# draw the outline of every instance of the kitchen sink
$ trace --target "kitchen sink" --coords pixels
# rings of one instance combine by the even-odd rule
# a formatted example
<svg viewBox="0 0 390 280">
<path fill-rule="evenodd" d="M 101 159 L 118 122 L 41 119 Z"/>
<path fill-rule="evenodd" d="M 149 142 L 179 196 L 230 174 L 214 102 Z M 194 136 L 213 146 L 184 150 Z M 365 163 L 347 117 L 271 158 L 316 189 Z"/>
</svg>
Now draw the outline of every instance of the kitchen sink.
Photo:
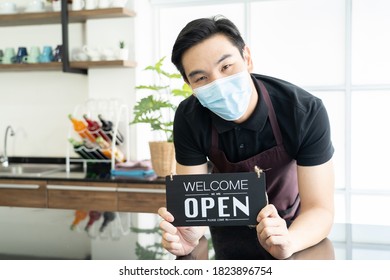
<svg viewBox="0 0 390 280">
<path fill-rule="evenodd" d="M 55 172 L 61 171 L 65 170 L 65 164 L 52 164 L 30 163 L 11 163 L 8 167 L 0 166 L 0 176 L 11 177 L 38 177 Z"/>
</svg>

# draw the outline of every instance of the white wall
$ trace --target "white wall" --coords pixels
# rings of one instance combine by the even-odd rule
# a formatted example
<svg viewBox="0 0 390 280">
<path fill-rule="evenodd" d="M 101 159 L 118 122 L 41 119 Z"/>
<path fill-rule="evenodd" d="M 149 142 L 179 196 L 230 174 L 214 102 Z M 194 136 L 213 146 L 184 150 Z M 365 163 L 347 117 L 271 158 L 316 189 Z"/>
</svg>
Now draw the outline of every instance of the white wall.
<svg viewBox="0 0 390 280">
<path fill-rule="evenodd" d="M 57 71 L 27 72 L 0 72 L 0 154 L 3 153 L 3 137 L 6 125 L 13 125 L 16 135 L 8 139 L 8 156 L 47 156 L 66 157 L 67 139 L 70 124 L 67 115 L 72 112 L 77 105 L 82 104 L 88 99 L 120 99 L 129 109 L 129 115 L 136 97 L 134 89 L 139 69 L 110 68 L 112 69 L 90 69 L 88 76 L 64 73 Z M 0 207 L 0 254 L 18 254 L 62 258 L 85 258 L 88 254 L 97 259 L 134 259 L 134 245 L 137 237 L 131 233 L 117 241 L 89 238 L 84 234 L 76 234 L 68 229 L 73 219 L 73 211 L 65 210 L 52 210 Z M 130 51 L 130 59 L 135 59 L 142 69 L 154 60 L 152 50 L 152 12 L 148 1 L 129 1 L 127 5 L 137 13 L 136 18 L 91 20 L 85 24 L 70 24 L 70 49 L 84 45 L 108 48 L 115 48 L 120 40 L 125 40 Z M 44 26 L 0 27 L 0 48 L 25 46 L 25 47 L 50 45 L 54 48 L 61 43 L 61 28 L 59 24 Z M 138 127 L 130 127 L 131 159 L 148 158 L 147 139 L 137 135 Z M 20 8 L 30 0 L 20 0 L 16 1 Z M 138 135 L 146 135 L 142 132 Z"/>
</svg>

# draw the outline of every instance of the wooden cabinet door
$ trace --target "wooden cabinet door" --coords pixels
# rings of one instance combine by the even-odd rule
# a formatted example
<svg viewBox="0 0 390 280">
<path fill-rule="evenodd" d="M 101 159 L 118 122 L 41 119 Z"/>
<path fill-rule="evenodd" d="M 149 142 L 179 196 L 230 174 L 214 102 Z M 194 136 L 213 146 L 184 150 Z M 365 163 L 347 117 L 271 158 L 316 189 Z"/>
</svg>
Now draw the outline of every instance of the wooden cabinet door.
<svg viewBox="0 0 390 280">
<path fill-rule="evenodd" d="M 166 206 L 165 191 L 165 185 L 161 184 L 133 184 L 118 184 L 118 211 L 129 212 L 153 213 L 157 213 L 158 208 L 161 207 Z"/>
<path fill-rule="evenodd" d="M 49 181 L 47 185 L 48 208 L 67 209 L 82 209 L 87 210 L 110 211 L 117 211 L 117 189 L 116 184 L 104 183 L 100 183 L 76 182 L 72 185 L 71 182 L 61 182 Z"/>
<path fill-rule="evenodd" d="M 46 181 L 32 180 L 6 180 L 0 180 L 0 206 L 24 207 L 47 208 L 46 189 Z"/>
</svg>

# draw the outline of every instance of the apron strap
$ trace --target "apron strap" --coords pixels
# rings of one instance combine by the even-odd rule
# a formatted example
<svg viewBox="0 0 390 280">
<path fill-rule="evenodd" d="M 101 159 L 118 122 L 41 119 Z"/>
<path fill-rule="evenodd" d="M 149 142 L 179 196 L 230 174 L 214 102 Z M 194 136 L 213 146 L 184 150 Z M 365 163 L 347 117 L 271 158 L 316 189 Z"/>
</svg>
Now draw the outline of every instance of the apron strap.
<svg viewBox="0 0 390 280">
<path fill-rule="evenodd" d="M 264 98 L 264 100 L 267 105 L 268 109 L 268 113 L 271 125 L 277 144 L 278 145 L 282 145 L 282 137 L 279 125 L 278 124 L 276 116 L 270 97 L 268 92 L 266 88 L 263 83 L 259 80 L 257 81 L 260 87 L 262 95 Z"/>
<path fill-rule="evenodd" d="M 212 137 L 212 143 L 211 147 L 219 148 L 217 147 L 219 147 L 219 142 L 218 144 L 219 138 L 218 133 L 214 125 L 211 125 Z"/>
</svg>

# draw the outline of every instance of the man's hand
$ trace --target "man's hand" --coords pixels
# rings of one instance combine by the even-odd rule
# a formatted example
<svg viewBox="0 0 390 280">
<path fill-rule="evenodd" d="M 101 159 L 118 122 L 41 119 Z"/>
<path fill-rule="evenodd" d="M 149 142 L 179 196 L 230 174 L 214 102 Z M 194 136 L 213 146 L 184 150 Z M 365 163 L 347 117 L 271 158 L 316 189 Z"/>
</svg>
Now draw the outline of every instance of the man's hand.
<svg viewBox="0 0 390 280">
<path fill-rule="evenodd" d="M 203 235 L 205 231 L 205 227 L 176 227 L 172 225 L 174 218 L 172 214 L 168 212 L 164 206 L 158 209 L 158 213 L 163 219 L 160 224 L 160 228 L 161 228 L 163 232 L 162 237 L 162 246 L 171 253 L 177 256 L 182 256 L 187 255 L 192 252 L 199 242 L 199 240 Z"/>
<path fill-rule="evenodd" d="M 278 214 L 277 210 L 274 205 L 270 204 L 262 209 L 257 216 L 257 220 L 259 223 L 256 228 L 257 232 L 258 239 L 263 248 L 267 250 L 272 256 L 278 259 L 285 259 L 289 257 L 294 253 L 292 249 L 290 236 L 285 220 L 281 218 Z"/>
</svg>

